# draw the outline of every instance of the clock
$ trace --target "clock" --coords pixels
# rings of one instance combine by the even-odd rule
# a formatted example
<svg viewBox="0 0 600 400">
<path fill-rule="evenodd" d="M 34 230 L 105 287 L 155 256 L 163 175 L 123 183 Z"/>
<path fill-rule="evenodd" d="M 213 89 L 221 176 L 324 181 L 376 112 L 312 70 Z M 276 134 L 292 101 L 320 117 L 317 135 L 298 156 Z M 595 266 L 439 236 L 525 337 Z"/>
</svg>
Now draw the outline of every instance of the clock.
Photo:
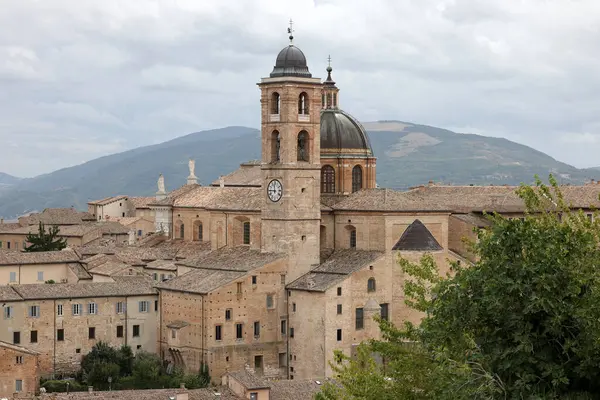
<svg viewBox="0 0 600 400">
<path fill-rule="evenodd" d="M 267 187 L 267 193 L 270 200 L 274 202 L 278 202 L 281 198 L 282 197 L 283 189 L 282 183 L 278 180 L 274 179 L 269 182 L 269 183 Z"/>
</svg>

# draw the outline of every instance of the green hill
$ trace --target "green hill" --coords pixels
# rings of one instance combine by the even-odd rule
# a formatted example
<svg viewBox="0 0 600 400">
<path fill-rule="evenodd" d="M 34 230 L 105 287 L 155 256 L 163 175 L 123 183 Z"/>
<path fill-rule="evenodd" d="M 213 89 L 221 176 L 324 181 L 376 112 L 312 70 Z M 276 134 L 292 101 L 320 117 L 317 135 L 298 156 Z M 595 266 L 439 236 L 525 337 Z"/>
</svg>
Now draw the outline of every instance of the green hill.
<svg viewBox="0 0 600 400">
<path fill-rule="evenodd" d="M 174 189 L 184 184 L 188 173 L 187 159 L 196 159 L 196 172 L 201 184 L 207 184 L 237 168 L 241 162 L 260 158 L 260 139 L 258 130 L 244 127 L 229 127 L 221 129 L 194 133 L 160 144 L 142 147 L 121 153 L 99 158 L 80 165 L 59 170 L 33 178 L 18 180 L 0 190 L 0 216 L 11 218 L 33 210 L 40 210 L 46 207 L 73 207 L 85 209 L 87 201 L 117 194 L 140 195 L 153 195 L 156 190 L 156 179 L 160 173 L 164 173 L 167 189 Z M 383 187 L 402 189 L 432 181 L 450 184 L 515 184 L 532 181 L 534 175 L 546 176 L 552 171 L 563 183 L 580 184 L 591 178 L 600 179 L 600 171 L 591 169 L 581 170 L 558 161 L 534 149 L 503 139 L 457 133 L 433 127 L 395 121 L 365 123 L 377 160 L 378 184 Z"/>
</svg>

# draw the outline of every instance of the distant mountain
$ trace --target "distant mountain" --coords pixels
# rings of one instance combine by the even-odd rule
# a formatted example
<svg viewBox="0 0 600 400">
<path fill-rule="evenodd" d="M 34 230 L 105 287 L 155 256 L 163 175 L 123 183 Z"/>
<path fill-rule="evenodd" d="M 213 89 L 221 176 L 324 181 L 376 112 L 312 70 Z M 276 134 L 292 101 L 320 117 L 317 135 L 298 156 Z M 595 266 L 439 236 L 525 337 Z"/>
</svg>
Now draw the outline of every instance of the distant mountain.
<svg viewBox="0 0 600 400">
<path fill-rule="evenodd" d="M 238 168 L 241 162 L 260 158 L 260 131 L 244 127 L 228 127 L 221 129 L 194 133 L 160 144 L 142 147 L 121 153 L 99 158 L 77 166 L 66 168 L 33 178 L 19 180 L 0 192 L 0 215 L 7 219 L 34 210 L 40 210 L 46 207 L 74 207 L 84 209 L 89 200 L 120 194 L 146 196 L 155 194 L 157 176 L 164 173 L 167 189 L 172 190 L 184 184 L 188 173 L 188 158 L 196 159 L 196 172 L 201 184 L 209 184 L 218 177 Z M 449 184 L 517 184 L 521 182 L 531 182 L 535 174 L 545 177 L 552 172 L 564 183 L 579 184 L 589 179 L 600 179 L 600 170 L 589 169 L 581 170 L 558 161 L 534 149 L 503 139 L 470 134 L 461 134 L 433 127 L 397 121 L 382 121 L 363 124 L 368 131 L 377 160 L 377 181 L 380 186 L 401 189 L 433 181 Z"/>
<path fill-rule="evenodd" d="M 21 178 L 16 177 L 2 172 L 0 172 L 0 185 L 13 185 L 21 181 Z"/>
</svg>

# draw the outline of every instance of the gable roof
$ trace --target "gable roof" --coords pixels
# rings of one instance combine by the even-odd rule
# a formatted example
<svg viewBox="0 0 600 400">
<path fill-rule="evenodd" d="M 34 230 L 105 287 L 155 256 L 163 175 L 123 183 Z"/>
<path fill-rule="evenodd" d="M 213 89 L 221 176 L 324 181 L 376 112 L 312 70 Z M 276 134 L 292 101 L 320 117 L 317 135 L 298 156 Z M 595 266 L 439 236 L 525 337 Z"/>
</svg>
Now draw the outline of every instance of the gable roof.
<svg viewBox="0 0 600 400">
<path fill-rule="evenodd" d="M 77 262 L 81 260 L 79 257 L 71 248 L 58 251 L 30 252 L 25 252 L 5 250 L 0 250 L 0 265 L 21 265 L 44 264 L 57 264 Z"/>
<path fill-rule="evenodd" d="M 113 196 L 105 198 L 100 200 L 90 201 L 86 204 L 91 205 L 97 205 L 102 206 L 107 205 L 120 200 L 127 200 L 127 196 L 123 195 L 119 195 L 117 196 Z"/>
<path fill-rule="evenodd" d="M 17 345 L 2 341 L 0 341 L 0 347 L 11 349 L 11 350 L 26 354 L 34 355 L 36 356 L 40 354 L 40 353 L 30 349 Z"/>
<path fill-rule="evenodd" d="M 428 229 L 420 220 L 416 219 L 412 224 L 408 226 L 392 249 L 392 250 L 411 251 L 438 251 L 443 249 Z"/>
<path fill-rule="evenodd" d="M 240 167 L 236 170 L 222 177 L 225 187 L 261 187 L 262 181 L 261 162 L 257 160 L 240 164 Z M 211 186 L 220 186 L 220 178 L 212 182 Z"/>
<path fill-rule="evenodd" d="M 287 285 L 288 289 L 319 292 L 324 292 L 331 287 L 344 280 L 353 273 L 374 262 L 384 256 L 384 252 L 378 251 L 369 251 L 350 249 L 335 250 L 329 258 L 311 271 Z"/>
</svg>

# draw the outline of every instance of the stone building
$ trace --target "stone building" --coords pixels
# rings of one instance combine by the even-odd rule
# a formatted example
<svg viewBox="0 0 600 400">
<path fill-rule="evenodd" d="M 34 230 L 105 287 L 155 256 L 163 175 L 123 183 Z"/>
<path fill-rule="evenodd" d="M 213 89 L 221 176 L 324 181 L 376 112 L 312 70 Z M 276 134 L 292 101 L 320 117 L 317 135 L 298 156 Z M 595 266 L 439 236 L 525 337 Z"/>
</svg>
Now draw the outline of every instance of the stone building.
<svg viewBox="0 0 600 400">
<path fill-rule="evenodd" d="M 157 292 L 152 286 L 151 280 L 146 277 L 121 276 L 113 278 L 115 282 L 64 284 L 33 284 L 0 286 L 0 300 L 2 311 L 0 334 L 0 341 L 8 342 L 39 353 L 39 369 L 41 377 L 47 377 L 73 373 L 78 371 L 82 356 L 88 353 L 99 340 L 114 346 L 127 345 L 131 346 L 134 352 L 141 349 L 156 353 L 158 322 L 160 318 Z"/>
<path fill-rule="evenodd" d="M 40 378 L 39 371 L 39 362 L 38 358 L 39 354 L 35 351 L 0 340 L 0 398 L 13 398 L 14 393 L 19 397 L 35 394 L 39 388 L 39 382 Z"/>
<path fill-rule="evenodd" d="M 521 217 L 525 207 L 511 186 L 476 187 L 427 185 L 400 192 L 376 187 L 376 159 L 365 130 L 357 120 L 340 108 L 340 95 L 329 65 L 325 82 L 312 76 L 302 51 L 291 42 L 278 54 L 273 71 L 259 82 L 262 160 L 241 164 L 239 169 L 203 187 L 191 178 L 186 185 L 167 193 L 162 176 L 159 180 L 156 198 L 149 206 L 155 214 L 155 230 L 170 239 L 166 244 L 191 243 L 206 246 L 186 259 L 167 264 L 177 272 L 176 276 L 158 285 L 161 312 L 159 346 L 162 359 L 195 372 L 206 363 L 214 380 L 229 372 L 244 371 L 268 378 L 306 379 L 329 376 L 334 349 L 350 355 L 361 341 L 381 335 L 372 318 L 377 314 L 398 324 L 408 320 L 417 322 L 422 316 L 404 306 L 403 289 L 404 277 L 396 261 L 401 256 L 417 262 L 426 253 L 432 254 L 444 274 L 451 262 L 470 263 L 473 259 L 461 239 L 489 223 L 483 216 L 486 211 L 496 211 L 511 217 Z M 567 200 L 575 208 L 591 209 L 599 205 L 600 184 L 563 188 Z"/>
<path fill-rule="evenodd" d="M 36 283 L 43 284 L 48 281 L 53 281 L 56 283 L 76 283 L 82 281 L 89 281 L 92 277 L 81 264 L 79 256 L 73 251 L 69 249 L 60 251 L 42 252 L 23 252 L 0 250 L 0 285 L 17 284 L 31 284 Z"/>
</svg>

